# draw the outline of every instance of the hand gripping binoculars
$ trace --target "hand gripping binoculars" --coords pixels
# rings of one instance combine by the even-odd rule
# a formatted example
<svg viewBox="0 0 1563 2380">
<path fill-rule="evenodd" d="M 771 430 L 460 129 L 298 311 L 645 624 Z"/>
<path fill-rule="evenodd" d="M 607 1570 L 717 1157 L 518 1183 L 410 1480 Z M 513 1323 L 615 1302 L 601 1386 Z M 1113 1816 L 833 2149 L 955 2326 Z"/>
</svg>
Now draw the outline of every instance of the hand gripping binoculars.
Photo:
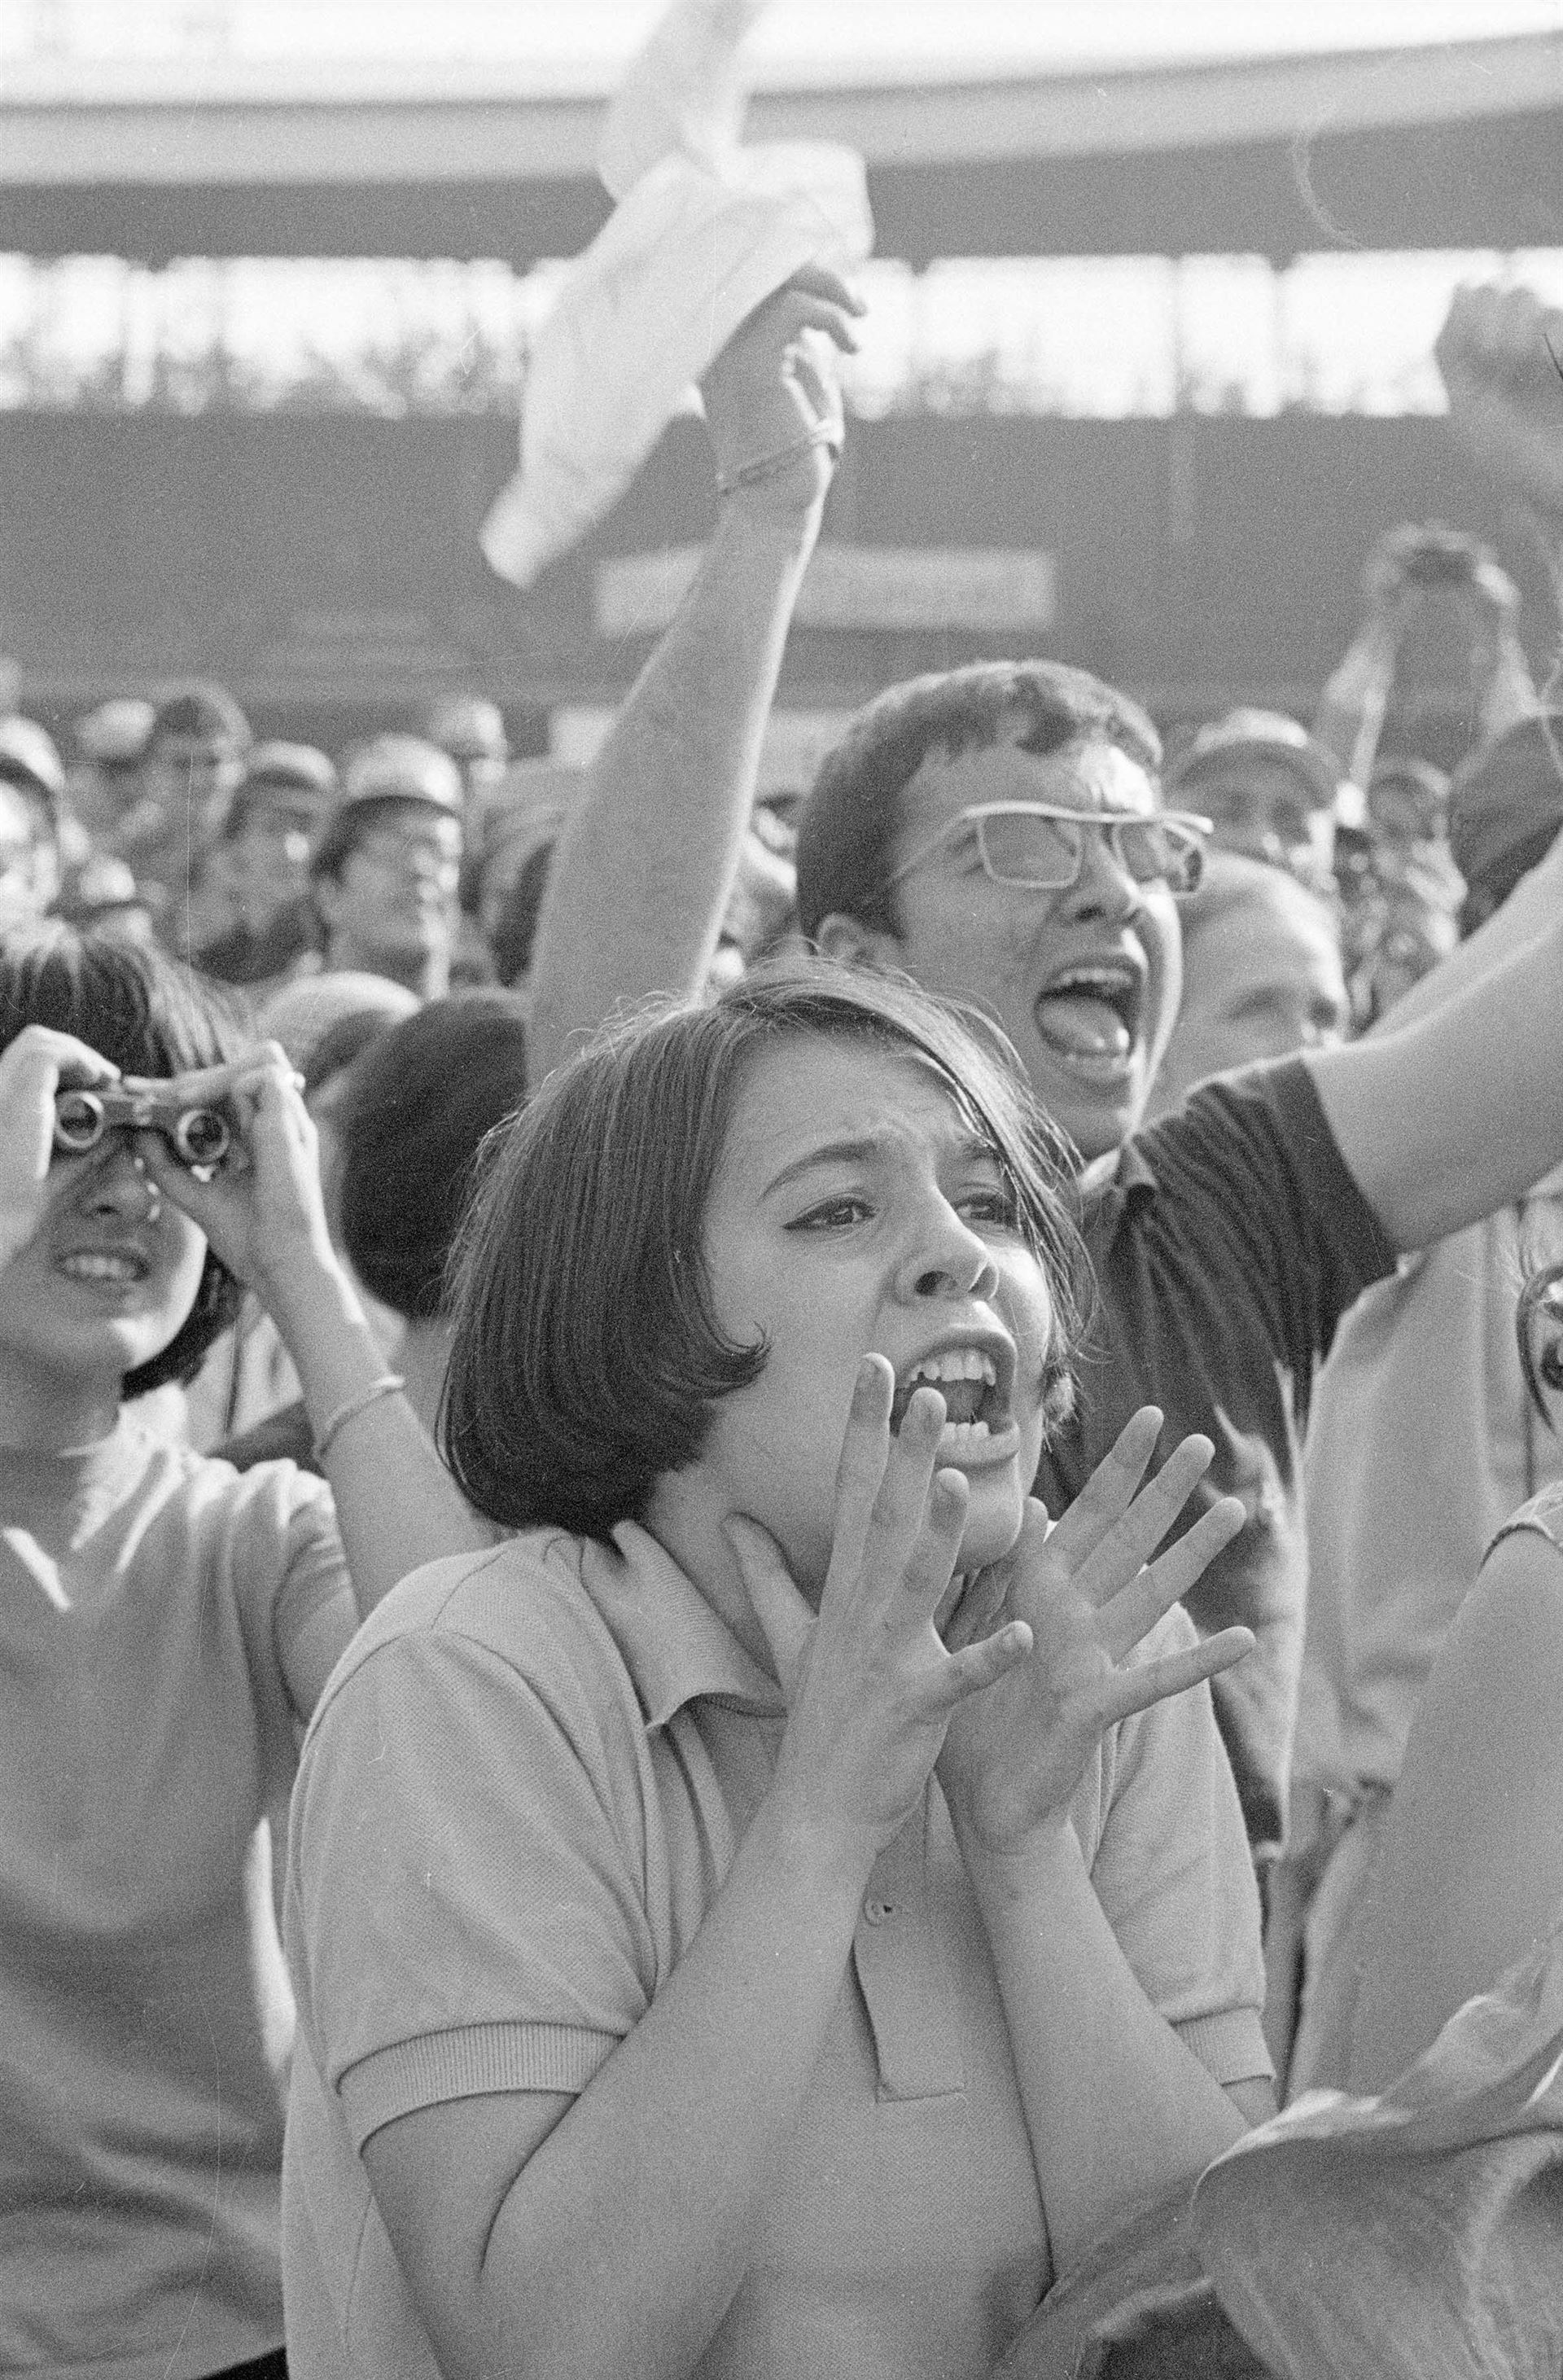
<svg viewBox="0 0 1563 2380">
<path fill-rule="evenodd" d="M 107 1131 L 153 1131 L 160 1135 L 188 1170 L 219 1166 L 232 1147 L 233 1126 L 221 1107 L 189 1103 L 172 1084 L 127 1079 L 119 1085 L 95 1089 L 67 1088 L 55 1092 L 54 1142 L 55 1148 L 76 1155 L 92 1149 Z"/>
</svg>

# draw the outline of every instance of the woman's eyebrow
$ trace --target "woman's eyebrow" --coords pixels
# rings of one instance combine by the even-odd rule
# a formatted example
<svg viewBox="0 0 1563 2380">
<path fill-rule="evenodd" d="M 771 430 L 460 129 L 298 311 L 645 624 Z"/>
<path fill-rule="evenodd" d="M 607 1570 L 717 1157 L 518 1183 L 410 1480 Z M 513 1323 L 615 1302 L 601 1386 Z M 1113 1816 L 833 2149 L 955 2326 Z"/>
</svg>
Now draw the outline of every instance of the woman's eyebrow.
<svg viewBox="0 0 1563 2380">
<path fill-rule="evenodd" d="M 761 1195 L 768 1196 L 785 1187 L 810 1172 L 834 1165 L 871 1164 L 883 1157 L 895 1136 L 888 1131 L 825 1143 L 786 1164 L 771 1180 Z M 1002 1163 L 999 1153 L 990 1141 L 977 1133 L 963 1133 L 951 1153 L 956 1161 Z"/>
<path fill-rule="evenodd" d="M 762 1195 L 769 1196 L 813 1170 L 834 1164 L 870 1163 L 882 1156 L 891 1136 L 879 1133 L 823 1144 L 787 1164 L 769 1182 Z"/>
</svg>

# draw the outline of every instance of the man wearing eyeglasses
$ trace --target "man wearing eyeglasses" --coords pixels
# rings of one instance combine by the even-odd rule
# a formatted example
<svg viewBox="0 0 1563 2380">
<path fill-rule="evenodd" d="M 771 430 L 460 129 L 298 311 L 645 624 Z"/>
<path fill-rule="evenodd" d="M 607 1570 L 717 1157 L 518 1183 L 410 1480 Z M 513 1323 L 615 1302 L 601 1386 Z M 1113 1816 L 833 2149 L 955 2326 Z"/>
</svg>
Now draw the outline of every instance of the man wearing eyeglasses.
<svg viewBox="0 0 1563 2380">
<path fill-rule="evenodd" d="M 834 957 L 897 970 L 989 1014 L 1012 1040 L 1039 1101 L 1078 1145 L 1085 1228 L 1102 1291 L 1094 1337 L 1080 1364 L 1077 1411 L 1046 1451 L 1036 1488 L 1055 1514 L 1070 1503 L 1138 1405 L 1162 1406 L 1166 1447 L 1195 1429 L 1213 1438 L 1216 1456 L 1189 1515 L 1224 1492 L 1242 1496 L 1249 1519 L 1188 1598 L 1201 1630 L 1248 1624 L 1257 1647 L 1212 1689 L 1256 1852 L 1281 1838 L 1308 1576 L 1299 1463 L 1312 1383 L 1343 1313 L 1398 1257 L 1513 1201 L 1563 1157 L 1563 852 L 1438 972 L 1439 995 L 1403 1028 L 1266 1064 L 1197 1088 L 1181 1109 L 1142 1129 L 1147 1097 L 1179 1007 L 1181 965 L 1177 899 L 1196 882 L 1204 822 L 1162 808 L 1159 738 L 1138 704 L 1081 671 L 1031 661 L 980 664 L 892 687 L 866 708 L 823 766 L 798 823 L 798 913 L 804 935 Z M 792 298 L 784 291 L 741 331 L 707 387 L 708 422 L 732 495 L 697 578 L 599 759 L 560 850 L 539 931 L 554 990 L 533 1012 L 530 1043 L 539 1080 L 583 1024 L 648 991 L 698 988 L 727 897 L 789 618 L 830 481 L 830 449 L 795 439 L 809 384 L 786 370 Z M 553 954 L 575 946 L 593 963 L 574 983 Z M 791 462 L 757 477 L 749 457 L 774 450 Z"/>
</svg>

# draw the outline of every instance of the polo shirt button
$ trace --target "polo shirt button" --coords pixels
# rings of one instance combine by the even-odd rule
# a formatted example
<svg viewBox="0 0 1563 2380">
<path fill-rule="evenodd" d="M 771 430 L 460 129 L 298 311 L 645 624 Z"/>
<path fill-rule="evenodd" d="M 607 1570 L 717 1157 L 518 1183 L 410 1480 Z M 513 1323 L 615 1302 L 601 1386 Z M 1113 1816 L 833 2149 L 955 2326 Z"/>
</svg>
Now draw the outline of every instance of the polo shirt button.
<svg viewBox="0 0 1563 2380">
<path fill-rule="evenodd" d="M 893 1905 L 877 1897 L 870 1897 L 864 1902 L 864 1916 L 868 1925 L 877 1926 L 885 1923 L 893 1916 Z"/>
</svg>

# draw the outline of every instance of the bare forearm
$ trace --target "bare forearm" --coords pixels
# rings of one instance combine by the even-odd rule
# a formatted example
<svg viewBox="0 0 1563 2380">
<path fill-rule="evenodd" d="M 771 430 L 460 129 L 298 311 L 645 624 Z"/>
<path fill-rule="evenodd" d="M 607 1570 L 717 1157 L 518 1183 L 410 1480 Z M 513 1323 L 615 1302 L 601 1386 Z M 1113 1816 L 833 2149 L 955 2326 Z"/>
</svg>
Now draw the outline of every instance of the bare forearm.
<svg viewBox="0 0 1563 2380">
<path fill-rule="evenodd" d="M 755 790 L 763 734 L 778 679 L 794 603 L 818 530 L 818 514 L 780 516 L 733 497 L 726 502 L 697 576 L 665 638 L 645 668 L 605 745 L 555 856 L 533 976 L 529 1050 L 539 1080 L 607 1014 L 655 992 L 691 992 L 703 981 L 732 887 Z"/>
<path fill-rule="evenodd" d="M 491 1532 L 472 1514 L 405 1396 L 388 1393 L 362 1405 L 334 1432 L 324 1458 L 358 1610 L 365 1616 L 399 1579 L 426 1562 L 492 1543 Z M 387 1366 L 351 1281 L 338 1265 L 300 1260 L 285 1288 L 273 1288 L 265 1300 L 297 1370 L 311 1426 L 317 1436 L 386 1375 Z"/>
<path fill-rule="evenodd" d="M 763 1804 L 689 1952 L 649 2010 L 521 2172 L 494 2221 L 476 2297 L 485 2337 L 503 2340 L 510 2366 L 532 2375 L 622 2374 L 628 2380 L 687 2374 L 699 2362 L 743 2279 L 757 2206 L 787 2145 L 841 1989 L 860 1893 L 867 1876 L 826 1868 L 812 1847 L 790 1832 L 772 1798 Z"/>
<path fill-rule="evenodd" d="M 1311 1053 L 1304 1059 L 1342 1158 L 1393 1243 L 1402 1250 L 1425 1245 L 1523 1196 L 1563 1153 L 1563 918 L 1555 922 L 1431 1015 L 1339 1050 Z"/>
<path fill-rule="evenodd" d="M 1141 2204 L 1189 2183 L 1245 2129 L 1230 2098 L 1150 2003 L 1127 1962 L 1095 1893 L 1073 1829 L 1060 1825 L 1008 1861 L 987 1860 L 966 1840 L 962 1847 L 979 1900 L 999 1980 L 1057 2274 L 1066 2275 L 1087 2244 Z"/>
</svg>

